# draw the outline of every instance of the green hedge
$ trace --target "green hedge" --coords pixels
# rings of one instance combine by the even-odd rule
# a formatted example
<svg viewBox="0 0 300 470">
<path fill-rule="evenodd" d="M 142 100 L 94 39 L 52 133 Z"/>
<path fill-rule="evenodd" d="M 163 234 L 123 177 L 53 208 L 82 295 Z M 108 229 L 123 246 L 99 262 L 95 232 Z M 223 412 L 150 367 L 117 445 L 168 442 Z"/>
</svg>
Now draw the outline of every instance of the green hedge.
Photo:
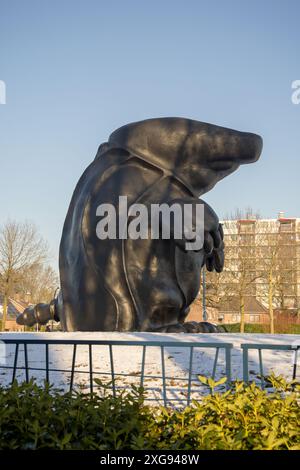
<svg viewBox="0 0 300 470">
<path fill-rule="evenodd" d="M 258 324 L 246 323 L 245 326 L 245 333 L 269 333 L 270 329 L 269 325 L 267 324 Z M 296 334 L 300 334 L 300 324 L 290 324 L 285 327 L 284 330 L 275 326 L 275 333 Z M 233 333 L 239 333 L 240 331 L 240 323 L 237 323 L 233 324 L 224 324 L 225 327 L 228 332 Z"/>
<path fill-rule="evenodd" d="M 174 449 L 178 450 L 199 449 L 300 449 L 300 434 L 299 430 L 300 414 L 299 400 L 300 396 L 300 386 L 296 385 L 294 390 L 281 379 L 272 377 L 271 381 L 276 390 L 269 394 L 253 384 L 245 387 L 243 383 L 236 383 L 231 391 L 221 394 L 207 395 L 203 400 L 181 410 L 146 406 L 141 391 L 136 389 L 113 398 L 107 392 L 104 396 L 81 394 L 62 394 L 49 388 L 43 389 L 32 382 L 28 384 L 15 384 L 9 389 L 0 388 L 0 449 L 100 449 L 104 450 L 125 449 Z M 208 384 L 213 389 L 215 385 L 210 379 Z"/>
</svg>

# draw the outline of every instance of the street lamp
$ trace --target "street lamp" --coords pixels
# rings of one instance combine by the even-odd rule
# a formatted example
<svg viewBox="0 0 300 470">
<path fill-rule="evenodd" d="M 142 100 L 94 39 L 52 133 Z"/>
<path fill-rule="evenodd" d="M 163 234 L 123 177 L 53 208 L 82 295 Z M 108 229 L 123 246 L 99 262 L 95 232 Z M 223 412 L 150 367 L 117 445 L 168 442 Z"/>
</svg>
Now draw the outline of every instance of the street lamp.
<svg viewBox="0 0 300 470">
<path fill-rule="evenodd" d="M 205 265 L 202 270 L 202 318 L 205 323 L 208 319 L 207 311 L 206 306 L 206 274 Z"/>
</svg>

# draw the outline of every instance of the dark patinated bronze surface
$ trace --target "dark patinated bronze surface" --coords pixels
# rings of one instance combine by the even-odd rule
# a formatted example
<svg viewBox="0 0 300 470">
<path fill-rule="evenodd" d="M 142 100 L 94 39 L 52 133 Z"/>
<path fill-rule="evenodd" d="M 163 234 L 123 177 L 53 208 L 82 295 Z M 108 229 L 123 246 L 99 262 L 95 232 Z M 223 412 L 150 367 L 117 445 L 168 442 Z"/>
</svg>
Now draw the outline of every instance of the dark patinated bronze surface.
<svg viewBox="0 0 300 470">
<path fill-rule="evenodd" d="M 223 233 L 217 216 L 211 207 L 199 198 L 214 187 L 216 183 L 236 170 L 240 165 L 254 162 L 259 158 L 262 148 L 262 139 L 258 135 L 242 132 L 183 118 L 157 118 L 125 125 L 111 134 L 108 141 L 100 146 L 95 159 L 84 172 L 75 189 L 66 218 L 61 238 L 59 264 L 61 285 L 59 296 L 49 308 L 49 318 L 59 319 L 65 331 L 124 331 L 203 332 L 217 331 L 215 327 L 207 323 L 184 322 L 191 304 L 196 297 L 199 289 L 201 267 L 205 264 L 209 270 L 221 271 L 224 263 Z M 184 244 L 185 240 L 168 239 L 113 239 L 99 240 L 95 230 L 99 219 L 96 214 L 98 206 L 105 203 L 113 204 L 118 210 L 119 196 L 127 196 L 129 205 L 136 203 L 143 204 L 150 209 L 152 204 L 172 203 L 197 205 L 204 204 L 204 247 L 197 251 L 187 251 Z M 41 303 L 43 312 L 39 314 L 40 306 L 25 311 L 17 320 L 22 324 L 33 324 L 38 321 L 45 323 L 45 305 Z"/>
</svg>

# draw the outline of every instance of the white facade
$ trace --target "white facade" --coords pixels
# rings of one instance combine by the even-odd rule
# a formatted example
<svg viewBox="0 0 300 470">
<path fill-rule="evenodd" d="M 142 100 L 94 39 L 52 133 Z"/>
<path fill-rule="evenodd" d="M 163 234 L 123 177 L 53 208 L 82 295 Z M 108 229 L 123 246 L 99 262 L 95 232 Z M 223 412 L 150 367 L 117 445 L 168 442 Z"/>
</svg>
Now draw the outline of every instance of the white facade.
<svg viewBox="0 0 300 470">
<path fill-rule="evenodd" d="M 243 282 L 248 285 L 245 291 L 246 296 L 254 296 L 266 307 L 270 301 L 270 290 L 273 297 L 274 307 L 279 309 L 300 310 L 300 218 L 283 217 L 281 213 L 277 219 L 261 219 L 251 218 L 235 220 L 226 220 L 222 222 L 224 231 L 225 251 L 225 264 L 224 275 L 221 275 L 221 283 L 230 285 L 226 288 L 234 290 Z"/>
</svg>

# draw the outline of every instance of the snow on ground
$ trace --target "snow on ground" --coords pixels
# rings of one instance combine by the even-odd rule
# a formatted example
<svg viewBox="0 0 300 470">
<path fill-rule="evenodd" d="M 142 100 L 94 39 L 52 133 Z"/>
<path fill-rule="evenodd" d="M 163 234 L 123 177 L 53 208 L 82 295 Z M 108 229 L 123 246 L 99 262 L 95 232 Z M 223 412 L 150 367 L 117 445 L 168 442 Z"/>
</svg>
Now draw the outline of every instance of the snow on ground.
<svg viewBox="0 0 300 470">
<path fill-rule="evenodd" d="M 240 347 L 242 343 L 292 344 L 299 341 L 298 335 L 234 334 L 227 333 L 221 334 L 120 333 L 86 332 L 66 333 L 55 332 L 51 333 L 6 333 L 0 334 L 0 341 L 6 339 L 97 340 L 128 341 L 205 342 L 233 343 L 232 358 L 232 379 L 242 379 L 242 351 Z M 190 353 L 190 348 L 178 348 L 165 346 L 164 351 L 166 381 L 165 386 L 167 401 L 175 403 L 186 402 L 188 386 L 188 376 Z M 132 385 L 140 386 L 142 355 L 142 346 L 113 346 L 114 371 L 116 378 L 116 388 L 129 390 Z M 147 347 L 145 360 L 144 385 L 147 394 L 147 398 L 161 401 L 163 397 L 162 362 L 160 347 Z M 63 369 L 58 372 L 50 371 L 50 382 L 65 391 L 69 385 L 73 350 L 73 345 L 50 345 L 49 350 L 49 369 Z M 195 347 L 193 357 L 191 396 L 196 399 L 209 392 L 208 388 L 199 382 L 198 375 L 211 376 L 215 355 L 215 349 L 204 349 Z M 281 374 L 290 379 L 292 375 L 292 352 L 286 351 L 271 351 L 267 350 L 263 353 L 264 374 L 269 375 L 272 371 L 277 375 Z M 86 345 L 77 346 L 74 382 L 75 387 L 85 390 L 89 390 L 89 351 Z M 108 346 L 93 346 L 93 378 L 98 378 L 103 382 L 111 381 L 111 366 Z M 13 371 L 2 366 L 13 366 L 15 345 L 0 346 L 0 385 L 9 385 Z M 30 368 L 45 369 L 45 345 L 28 345 L 28 360 Z M 258 381 L 259 372 L 258 351 L 249 351 L 249 369 L 250 379 Z M 220 349 L 218 364 L 216 372 L 216 381 L 225 375 L 225 359 L 224 350 Z M 36 378 L 38 383 L 42 383 L 45 378 L 45 370 L 31 370 L 28 376 Z M 19 346 L 18 367 L 24 366 L 24 353 L 23 346 Z M 20 381 L 25 380 L 24 370 L 18 370 L 16 378 Z M 220 389 L 225 389 L 224 384 Z"/>
</svg>

